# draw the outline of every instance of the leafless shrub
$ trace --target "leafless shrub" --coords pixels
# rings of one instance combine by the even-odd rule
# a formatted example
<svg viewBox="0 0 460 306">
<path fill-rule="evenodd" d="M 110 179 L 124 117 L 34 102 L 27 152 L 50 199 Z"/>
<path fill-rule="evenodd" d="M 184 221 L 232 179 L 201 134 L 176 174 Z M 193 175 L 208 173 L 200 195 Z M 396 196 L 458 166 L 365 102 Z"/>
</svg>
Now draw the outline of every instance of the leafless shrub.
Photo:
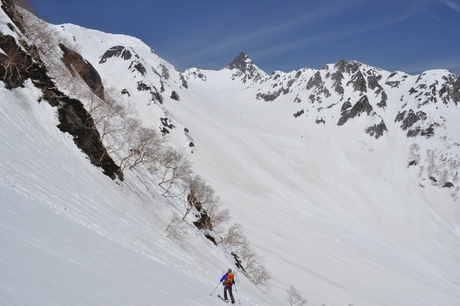
<svg viewBox="0 0 460 306">
<path fill-rule="evenodd" d="M 201 225 L 204 229 L 211 230 L 217 230 L 225 223 L 230 220 L 230 214 L 228 209 L 222 209 L 222 205 L 220 199 L 215 194 L 215 192 L 211 186 L 207 184 L 205 180 L 198 175 L 187 176 L 186 184 L 188 193 L 187 200 L 189 204 L 188 210 L 186 214 L 194 207 L 199 211 L 203 211 L 206 217 L 204 217 Z"/>
<path fill-rule="evenodd" d="M 249 243 L 245 238 L 242 245 L 235 249 L 235 253 L 238 253 L 239 257 L 239 265 L 241 265 L 244 274 L 257 285 L 264 286 L 268 291 L 270 288 L 269 280 L 271 279 L 271 275 L 264 265 L 264 258 L 257 254 L 249 244 Z"/>
<path fill-rule="evenodd" d="M 206 212 L 209 217 L 205 222 L 204 227 L 209 230 L 219 231 L 219 228 L 224 224 L 230 220 L 230 213 L 228 209 L 222 209 L 222 205 L 219 198 L 217 196 L 213 201 L 209 202 L 204 208 Z"/>
<path fill-rule="evenodd" d="M 90 90 L 85 91 L 87 99 L 80 95 L 80 97 L 87 101 L 86 106 L 88 112 L 91 116 L 101 136 L 102 142 L 108 136 L 113 134 L 125 132 L 126 129 L 133 128 L 135 127 L 125 123 L 133 112 L 132 106 L 123 104 L 117 101 L 113 88 L 106 92 L 104 100 L 100 98 Z"/>
<path fill-rule="evenodd" d="M 13 83 L 20 78 L 20 72 L 18 68 L 23 60 L 24 55 L 20 47 L 16 45 L 11 45 L 11 48 L 8 49 L 5 55 L 0 53 L 0 70 L 3 75 L 1 76 L 1 80 L 8 84 Z M 2 45 L 5 42 L 1 41 Z M 7 39 L 2 37 L 1 39 Z"/>
<path fill-rule="evenodd" d="M 171 219 L 171 220 L 166 229 L 165 230 L 167 233 L 166 237 L 171 238 L 177 239 L 181 239 L 187 236 L 187 232 L 185 223 L 184 222 L 181 218 L 176 215 L 174 215 Z"/>
<path fill-rule="evenodd" d="M 26 0 L 22 0 L 20 1 L 14 1 L 17 3 L 15 7 L 17 12 L 23 18 L 20 18 L 21 23 L 22 33 L 27 41 L 29 47 L 28 53 L 37 61 L 41 61 L 41 56 L 50 57 L 55 47 L 56 49 L 59 42 L 58 37 L 48 23 L 33 14 L 28 8 L 33 6 L 28 5 Z"/>
<path fill-rule="evenodd" d="M 28 0 L 15 0 L 15 9 L 19 18 L 18 18 L 21 30 L 21 35 L 20 39 L 23 47 L 32 58 L 34 62 L 40 63 L 44 63 L 50 76 L 54 78 L 56 85 L 60 88 L 64 88 L 67 90 L 74 90 L 79 92 L 79 89 L 72 88 L 79 85 L 75 84 L 75 79 L 74 71 L 68 69 L 61 60 L 63 54 L 59 44 L 70 45 L 61 35 L 57 35 L 56 30 L 49 24 L 35 15 L 33 7 Z M 83 67 L 74 67 L 77 72 Z"/>
<path fill-rule="evenodd" d="M 164 191 L 162 195 L 165 196 L 178 196 L 171 193 L 171 188 L 176 185 L 182 180 L 186 180 L 186 178 L 190 176 L 192 172 L 191 165 L 189 161 L 186 157 L 183 151 L 175 150 L 171 148 L 166 148 L 164 152 L 160 155 L 159 161 L 163 170 L 161 181 L 158 184 Z"/>
<path fill-rule="evenodd" d="M 294 286 L 291 285 L 287 291 L 288 296 L 286 300 L 289 304 L 291 306 L 302 306 L 306 304 L 307 302 L 307 300 L 301 296 L 301 295 Z"/>
<path fill-rule="evenodd" d="M 122 146 L 124 150 L 122 160 L 121 158 L 120 165 L 121 171 L 127 168 L 131 169 L 140 165 L 145 165 L 149 166 L 160 161 L 162 155 L 160 151 L 163 146 L 164 140 L 155 130 L 142 127 L 137 119 L 128 119 L 125 121 L 126 125 L 124 132 Z"/>
<path fill-rule="evenodd" d="M 224 237 L 218 242 L 216 244 L 224 243 L 232 248 L 236 249 L 241 248 L 245 245 L 248 244 L 247 239 L 244 235 L 243 233 L 241 224 L 233 224 L 228 230 Z"/>
<path fill-rule="evenodd" d="M 16 8 L 19 7 L 24 9 L 34 14 L 35 14 L 36 10 L 32 3 L 28 0 L 14 0 L 13 3 L 13 4 Z"/>
<path fill-rule="evenodd" d="M 215 192 L 206 182 L 203 178 L 198 175 L 187 176 L 187 181 L 186 181 L 188 189 L 188 194 L 187 198 L 190 203 L 195 206 L 199 209 L 203 208 L 203 206 L 215 200 Z"/>
</svg>

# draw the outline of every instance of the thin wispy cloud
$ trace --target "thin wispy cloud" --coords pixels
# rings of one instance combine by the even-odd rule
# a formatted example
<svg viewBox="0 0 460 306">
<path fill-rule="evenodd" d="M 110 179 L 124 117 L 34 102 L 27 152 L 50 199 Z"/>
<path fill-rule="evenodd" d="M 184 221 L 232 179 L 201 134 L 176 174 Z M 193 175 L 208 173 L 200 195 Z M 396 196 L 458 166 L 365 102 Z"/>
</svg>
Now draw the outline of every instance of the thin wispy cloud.
<svg viewBox="0 0 460 306">
<path fill-rule="evenodd" d="M 400 12 L 396 15 L 388 16 L 381 20 L 377 20 L 371 23 L 365 24 L 341 25 L 331 30 L 323 32 L 294 41 L 271 47 L 264 50 L 260 50 L 256 55 L 266 58 L 270 56 L 276 56 L 276 55 L 308 47 L 329 42 L 346 37 L 374 30 L 400 22 L 417 14 L 423 11 L 424 7 L 413 6 L 412 8 L 404 12 Z"/>
<path fill-rule="evenodd" d="M 460 0 L 296 0 L 288 1 L 270 0 L 248 1 L 182 1 L 179 6 L 175 1 L 151 1 L 137 0 L 137 6 L 124 1 L 116 1 L 109 13 L 105 1 L 80 0 L 87 5 L 91 4 L 92 10 L 81 10 L 82 5 L 74 6 L 69 2 L 57 0 L 32 0 L 40 12 L 47 12 L 46 18 L 58 24 L 67 22 L 112 33 L 128 33 L 144 41 L 178 69 L 182 70 L 192 67 L 219 69 L 232 60 L 240 51 L 244 51 L 264 70 L 292 70 L 304 67 L 321 67 L 341 58 L 358 60 L 388 70 L 413 65 L 417 71 L 422 67 L 451 69 L 460 75 L 460 68 L 456 68 L 460 58 L 460 41 L 457 34 L 460 24 Z M 138 6 L 142 6 L 142 13 L 134 10 Z M 451 59 L 445 62 L 435 62 L 441 59 Z M 101 19 L 100 11 L 107 12 Z M 431 60 L 435 63 L 425 65 Z"/>
<path fill-rule="evenodd" d="M 246 30 L 236 30 L 234 34 L 226 36 L 218 42 L 206 41 L 196 41 L 197 45 L 207 44 L 207 48 L 196 48 L 195 52 L 193 46 L 188 46 L 192 49 L 187 55 L 174 60 L 178 63 L 196 61 L 213 58 L 218 59 L 227 54 L 231 49 L 232 55 L 236 52 L 251 50 L 250 56 L 262 60 L 271 58 L 281 54 L 289 54 L 290 52 L 330 42 L 350 36 L 371 31 L 397 23 L 414 16 L 425 10 L 429 3 L 419 1 L 415 4 L 406 6 L 404 10 L 396 10 L 391 14 L 382 16 L 373 20 L 368 20 L 366 24 L 358 18 L 343 24 L 333 22 L 335 18 L 351 15 L 352 11 L 360 8 L 360 6 L 372 4 L 371 0 L 357 0 L 355 1 L 337 1 L 331 2 L 298 15 L 284 15 L 285 20 L 275 20 L 271 23 L 257 28 L 251 31 Z M 290 33 L 304 29 L 304 36 L 299 35 L 295 36 Z M 239 46 L 241 50 L 234 51 L 235 46 Z M 332 29 L 328 24 L 336 24 Z"/>
<path fill-rule="evenodd" d="M 460 4 L 459 4 L 456 2 L 449 0 L 442 0 L 443 3 L 450 8 L 458 13 L 460 13 Z"/>
<path fill-rule="evenodd" d="M 355 1 L 337 1 L 308 11 L 298 16 L 285 16 L 283 20 L 275 20 L 275 21 L 250 31 L 238 30 L 233 34 L 225 37 L 219 42 L 201 41 L 197 41 L 198 45 L 207 44 L 207 49 L 199 48 L 199 51 L 190 53 L 186 56 L 175 60 L 181 62 L 185 62 L 201 58 L 216 57 L 225 53 L 234 46 L 248 46 L 251 48 L 261 48 L 268 49 L 267 45 L 271 45 L 274 40 L 287 36 L 292 32 L 300 29 L 298 28 L 305 28 L 330 19 L 351 10 L 355 7 L 370 0 L 357 0 Z M 284 44 L 284 49 L 289 50 L 285 48 L 292 44 L 293 47 L 299 43 L 293 42 Z M 314 37 L 306 40 L 313 42 L 318 39 Z"/>
</svg>

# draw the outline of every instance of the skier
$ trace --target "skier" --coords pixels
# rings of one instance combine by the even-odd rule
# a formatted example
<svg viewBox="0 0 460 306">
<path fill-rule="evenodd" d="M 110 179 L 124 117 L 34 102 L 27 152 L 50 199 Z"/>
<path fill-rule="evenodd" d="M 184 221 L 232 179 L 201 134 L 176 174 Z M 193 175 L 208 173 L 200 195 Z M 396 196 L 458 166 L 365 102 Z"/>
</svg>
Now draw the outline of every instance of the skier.
<svg viewBox="0 0 460 306">
<path fill-rule="evenodd" d="M 223 282 L 224 288 L 224 300 L 227 301 L 228 301 L 227 294 L 227 290 L 229 294 L 231 299 L 231 303 L 235 305 L 235 301 L 232 292 L 232 285 L 236 284 L 235 283 L 234 276 L 231 269 L 229 269 L 227 273 L 221 277 L 220 282 Z"/>
</svg>

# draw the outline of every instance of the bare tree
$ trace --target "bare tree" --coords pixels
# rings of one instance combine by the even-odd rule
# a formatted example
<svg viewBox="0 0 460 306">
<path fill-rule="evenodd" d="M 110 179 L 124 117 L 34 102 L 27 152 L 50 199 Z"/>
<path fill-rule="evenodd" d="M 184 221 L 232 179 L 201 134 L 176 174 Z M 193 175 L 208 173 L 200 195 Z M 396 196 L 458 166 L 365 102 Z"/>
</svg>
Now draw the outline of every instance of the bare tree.
<svg viewBox="0 0 460 306">
<path fill-rule="evenodd" d="M 197 175 L 187 177 L 187 185 L 189 194 L 188 195 L 188 201 L 193 205 L 200 209 L 205 205 L 215 200 L 215 192 L 206 182 L 201 176 Z"/>
<path fill-rule="evenodd" d="M 178 196 L 170 193 L 172 187 L 179 183 L 179 180 L 186 180 L 190 176 L 192 172 L 191 165 L 189 161 L 186 157 L 183 151 L 178 151 L 171 148 L 167 148 L 162 154 L 160 159 L 161 167 L 163 168 L 163 172 L 161 180 L 158 184 L 164 191 L 162 195 L 166 197 L 167 196 Z"/>
<path fill-rule="evenodd" d="M 68 69 L 61 59 L 63 50 L 58 45 L 70 45 L 62 35 L 57 35 L 56 31 L 53 27 L 43 20 L 35 15 L 33 7 L 28 0 L 15 0 L 15 9 L 18 15 L 19 25 L 21 29 L 21 41 L 23 47 L 32 58 L 34 62 L 44 63 L 47 68 L 49 75 L 54 78 L 57 87 L 75 91 L 80 94 L 80 89 L 74 89 L 74 87 L 80 87 L 75 77 L 75 72 L 79 72 L 82 67 L 72 67 L 75 69 Z M 79 52 L 71 51 L 77 54 Z M 82 64 L 84 61 L 80 61 Z"/>
<path fill-rule="evenodd" d="M 22 33 L 27 40 L 29 48 L 27 51 L 36 61 L 41 61 L 40 55 L 44 55 L 46 57 L 50 57 L 55 47 L 56 49 L 58 44 L 58 36 L 54 34 L 54 30 L 46 22 L 35 15 L 32 11 L 34 11 L 32 6 L 29 1 L 25 0 L 15 1 L 15 8 L 19 16 L 21 16 L 20 21 L 20 26 L 22 29 Z"/>
<path fill-rule="evenodd" d="M 228 230 L 224 237 L 218 242 L 216 244 L 224 243 L 229 246 L 235 249 L 243 247 L 244 245 L 248 243 L 246 238 L 243 233 L 241 224 L 233 224 Z"/>
<path fill-rule="evenodd" d="M 201 229 L 212 230 L 216 230 L 230 219 L 229 209 L 223 209 L 219 198 L 215 194 L 214 190 L 205 182 L 205 180 L 198 175 L 192 175 L 190 171 L 186 176 L 182 177 L 184 192 L 182 192 L 187 194 L 185 212 L 182 218 L 183 221 L 193 208 L 198 211 L 200 217 L 194 224 Z"/>
<path fill-rule="evenodd" d="M 288 296 L 286 300 L 289 304 L 291 306 L 302 306 L 306 304 L 307 302 L 307 300 L 301 296 L 301 294 L 297 291 L 295 287 L 291 285 L 287 291 Z"/>
<path fill-rule="evenodd" d="M 268 270 L 264 265 L 261 263 L 249 270 L 247 270 L 252 280 L 256 285 L 260 285 L 266 288 L 267 290 L 270 289 L 270 285 L 268 281 L 271 279 L 271 275 Z"/>
<path fill-rule="evenodd" d="M 91 116 L 101 136 L 101 141 L 104 141 L 105 137 L 112 134 L 125 132 L 124 131 L 129 128 L 134 128 L 134 125 L 130 126 L 127 122 L 129 115 L 133 114 L 133 109 L 131 105 L 125 105 L 117 101 L 113 89 L 106 91 L 105 98 L 101 99 L 88 88 L 85 92 L 87 104 L 86 107 L 88 112 Z M 93 128 L 95 127 L 87 126 L 87 128 Z M 138 121 L 137 125 L 141 124 Z"/>
<path fill-rule="evenodd" d="M 209 230 L 213 230 L 218 231 L 218 228 L 230 220 L 230 213 L 228 209 L 223 209 L 219 198 L 217 196 L 213 201 L 209 202 L 204 208 L 209 217 L 205 221 L 204 227 Z"/>
<path fill-rule="evenodd" d="M 184 238 L 187 234 L 186 227 L 182 219 L 176 215 L 174 215 L 171 219 L 171 220 L 166 229 L 165 230 L 168 234 L 165 236 L 169 238 L 179 239 Z"/>
<path fill-rule="evenodd" d="M 247 241 L 239 249 L 239 256 L 241 264 L 244 268 L 243 273 L 257 285 L 261 285 L 269 289 L 270 286 L 269 281 L 271 279 L 271 275 L 264 265 L 264 259 L 255 252 L 252 248 Z"/>
<path fill-rule="evenodd" d="M 127 119 L 127 124 L 126 133 L 123 138 L 124 155 L 120 162 L 120 167 L 122 171 L 127 168 L 131 169 L 142 164 L 150 165 L 150 164 L 158 162 L 162 156 L 161 151 L 163 147 L 164 139 L 155 130 L 147 128 L 141 127 L 139 121 L 132 119 Z"/>
<path fill-rule="evenodd" d="M 19 7 L 24 9 L 34 14 L 35 14 L 36 10 L 32 3 L 28 0 L 14 0 L 13 3 L 16 8 Z"/>
<path fill-rule="evenodd" d="M 3 71 L 2 72 L 3 76 L 1 76 L 1 80 L 2 80 L 6 83 L 14 83 L 15 81 L 20 79 L 20 72 L 18 67 L 23 60 L 24 55 L 20 47 L 14 44 L 9 44 L 13 46 L 6 50 L 6 54 L 0 54 L 0 67 Z M 2 41 L 3 40 L 8 38 L 2 37 Z"/>
</svg>

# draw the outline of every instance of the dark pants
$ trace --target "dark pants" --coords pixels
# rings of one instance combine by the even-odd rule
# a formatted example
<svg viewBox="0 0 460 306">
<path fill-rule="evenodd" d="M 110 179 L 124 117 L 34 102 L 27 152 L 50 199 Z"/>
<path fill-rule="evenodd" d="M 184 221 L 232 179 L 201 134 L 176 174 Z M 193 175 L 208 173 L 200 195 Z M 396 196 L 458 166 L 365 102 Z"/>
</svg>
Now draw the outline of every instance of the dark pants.
<svg viewBox="0 0 460 306">
<path fill-rule="evenodd" d="M 229 299 L 227 297 L 227 290 L 229 294 L 229 295 L 231 299 L 232 304 L 236 303 L 235 302 L 232 292 L 232 288 L 230 287 L 225 287 L 224 290 L 224 298 L 225 300 Z"/>
</svg>

